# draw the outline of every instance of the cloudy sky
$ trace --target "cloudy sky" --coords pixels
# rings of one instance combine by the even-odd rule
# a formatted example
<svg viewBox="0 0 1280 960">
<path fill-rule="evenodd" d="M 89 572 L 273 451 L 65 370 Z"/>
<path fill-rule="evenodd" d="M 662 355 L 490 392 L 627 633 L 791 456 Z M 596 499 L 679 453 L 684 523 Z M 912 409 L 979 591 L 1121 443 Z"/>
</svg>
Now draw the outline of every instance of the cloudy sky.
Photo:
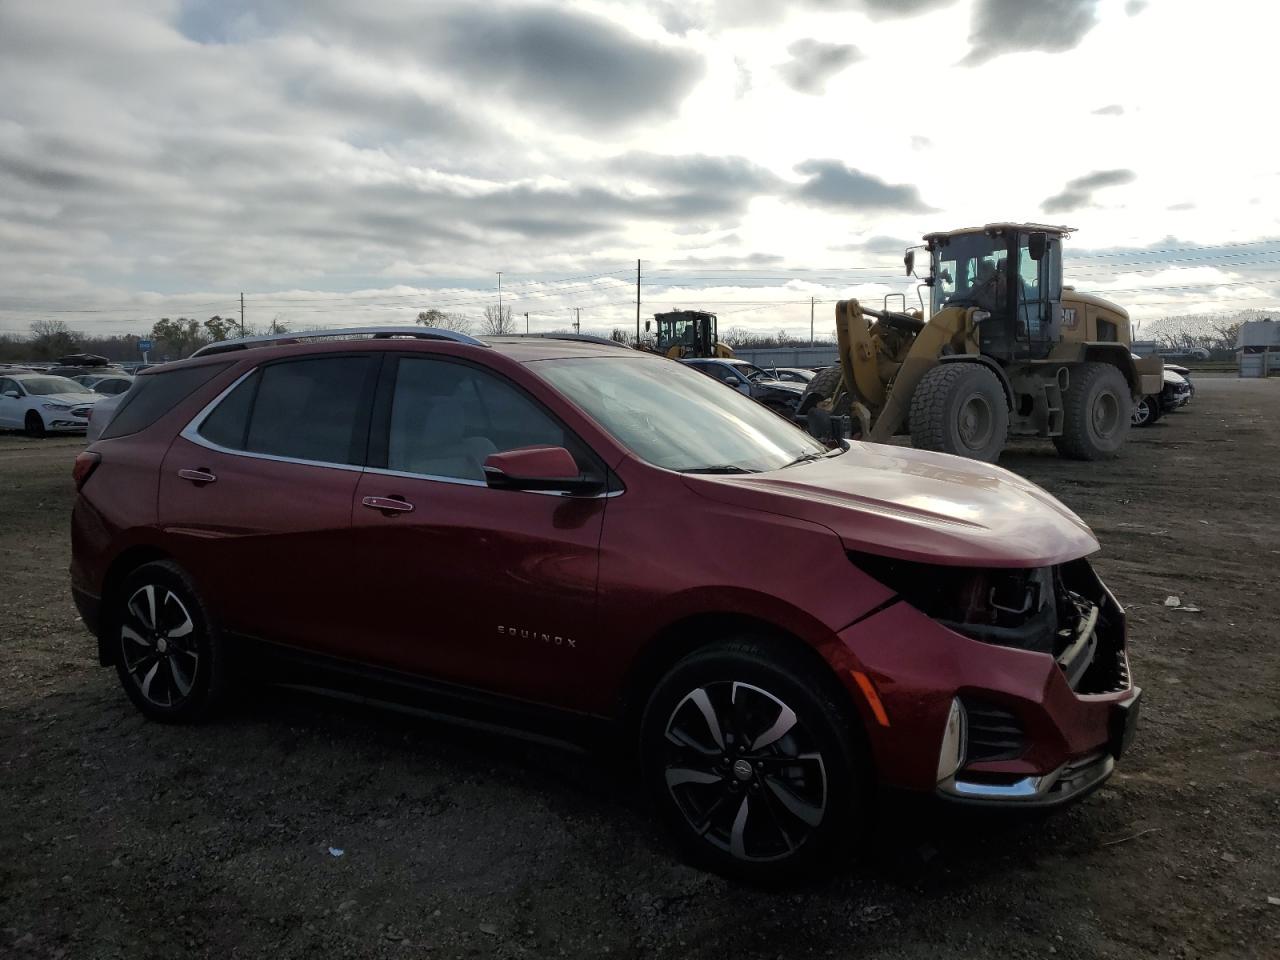
<svg viewBox="0 0 1280 960">
<path fill-rule="evenodd" d="M 564 327 L 577 306 L 586 330 L 635 325 L 635 260 L 642 260 L 644 315 L 679 305 L 716 309 L 722 325 L 807 334 L 811 296 L 824 332 L 836 297 L 911 290 L 900 276 L 901 249 L 927 231 L 1011 218 L 1075 225 L 1068 271 L 1080 287 L 1112 297 L 1141 317 L 1270 306 L 1280 291 L 1280 231 L 1274 199 L 1280 168 L 1271 96 L 1277 13 L 1252 0 L 566 0 L 562 2 L 341 0 L 0 0 L 0 331 L 20 331 L 41 316 L 97 332 L 145 332 L 157 316 L 232 313 L 243 290 L 251 323 L 285 319 L 297 327 L 408 320 L 428 306 L 479 316 L 503 273 L 504 299 L 536 329 Z"/>
</svg>

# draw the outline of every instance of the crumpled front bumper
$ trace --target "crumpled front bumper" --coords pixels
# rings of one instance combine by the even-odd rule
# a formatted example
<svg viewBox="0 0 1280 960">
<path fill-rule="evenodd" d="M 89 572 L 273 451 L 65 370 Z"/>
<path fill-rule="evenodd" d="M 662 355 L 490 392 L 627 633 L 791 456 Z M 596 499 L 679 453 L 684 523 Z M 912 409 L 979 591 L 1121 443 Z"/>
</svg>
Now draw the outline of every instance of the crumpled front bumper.
<svg viewBox="0 0 1280 960">
<path fill-rule="evenodd" d="M 1048 654 L 977 641 L 946 628 L 902 601 L 842 631 L 839 639 L 873 687 L 883 710 L 883 718 L 867 712 L 866 727 L 877 772 L 883 785 L 931 793 L 956 802 L 982 805 L 1053 806 L 1084 795 L 1109 778 L 1135 730 L 1140 692 L 1131 682 L 1126 649 L 1124 612 L 1104 585 L 1085 567 L 1100 611 L 1090 660 L 1099 667 L 1092 673 L 1061 665 Z M 963 714 L 964 735 L 957 732 L 956 708 Z M 866 701 L 856 682 L 849 687 L 856 698 Z"/>
</svg>

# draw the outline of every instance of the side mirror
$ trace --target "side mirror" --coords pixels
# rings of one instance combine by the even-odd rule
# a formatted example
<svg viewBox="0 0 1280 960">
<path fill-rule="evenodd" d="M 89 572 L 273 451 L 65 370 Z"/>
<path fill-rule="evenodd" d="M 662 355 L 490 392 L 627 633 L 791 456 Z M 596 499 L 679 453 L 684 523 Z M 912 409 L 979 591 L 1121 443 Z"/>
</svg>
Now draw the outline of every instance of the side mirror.
<svg viewBox="0 0 1280 960">
<path fill-rule="evenodd" d="M 914 271 L 915 253 L 914 249 L 908 249 L 905 253 L 904 258 L 905 272 L 907 276 L 914 276 Z"/>
<path fill-rule="evenodd" d="M 490 455 L 484 462 L 483 470 L 487 486 L 497 489 L 558 492 L 568 494 L 588 494 L 598 492 L 604 485 L 600 480 L 582 476 L 571 454 L 564 447 L 546 446 L 532 446 Z"/>
<path fill-rule="evenodd" d="M 646 333 L 650 332 L 651 328 L 651 321 L 647 320 L 646 319 L 644 327 Z"/>
<path fill-rule="evenodd" d="M 1044 258 L 1047 248 L 1047 235 L 1042 232 L 1032 232 L 1028 238 L 1028 253 L 1032 260 L 1038 262 Z"/>
<path fill-rule="evenodd" d="M 3 397 L 14 399 L 20 399 L 20 394 L 15 390 L 8 390 L 3 393 Z"/>
</svg>

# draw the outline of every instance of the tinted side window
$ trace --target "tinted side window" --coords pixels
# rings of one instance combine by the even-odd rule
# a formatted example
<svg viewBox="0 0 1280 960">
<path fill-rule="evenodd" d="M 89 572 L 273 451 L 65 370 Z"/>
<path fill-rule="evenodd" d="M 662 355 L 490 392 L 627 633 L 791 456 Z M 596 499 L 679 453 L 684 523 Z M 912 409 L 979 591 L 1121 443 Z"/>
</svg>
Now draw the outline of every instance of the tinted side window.
<svg viewBox="0 0 1280 960">
<path fill-rule="evenodd" d="M 228 367 L 228 363 L 183 368 L 139 377 L 125 395 L 102 435 L 102 440 L 135 433 L 147 428 L 198 388 Z"/>
<path fill-rule="evenodd" d="M 202 437 L 217 445 L 235 450 L 245 450 L 249 416 L 259 379 L 257 371 L 240 382 L 203 421 L 198 430 Z"/>
<path fill-rule="evenodd" d="M 590 469 L 591 460 L 578 440 L 529 397 L 500 376 L 462 364 L 420 357 L 400 359 L 392 398 L 386 463 L 389 469 L 430 476 L 483 481 L 482 463 L 490 454 L 533 445 L 561 446 L 570 449 L 582 468 Z"/>
<path fill-rule="evenodd" d="M 363 463 L 366 429 L 373 384 L 374 356 L 344 356 L 306 359 L 269 364 L 240 383 L 199 426 L 200 436 L 226 448 L 295 459 L 331 463 Z"/>
</svg>

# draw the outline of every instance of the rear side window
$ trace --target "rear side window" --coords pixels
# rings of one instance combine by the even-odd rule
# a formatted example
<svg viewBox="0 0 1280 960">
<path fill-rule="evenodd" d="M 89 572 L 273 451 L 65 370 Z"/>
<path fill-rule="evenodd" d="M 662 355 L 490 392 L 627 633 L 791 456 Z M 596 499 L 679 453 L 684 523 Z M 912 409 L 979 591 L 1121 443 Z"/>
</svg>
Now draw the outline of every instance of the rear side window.
<svg viewBox="0 0 1280 960">
<path fill-rule="evenodd" d="M 201 386 L 226 369 L 231 363 L 223 363 L 181 368 L 139 377 L 125 395 L 102 435 L 102 440 L 136 433 L 148 427 Z"/>
<path fill-rule="evenodd" d="M 287 361 L 267 365 L 239 383 L 201 424 L 197 433 L 210 442 L 229 449 L 308 461 L 363 464 L 368 417 L 373 388 L 375 365 L 373 356 L 341 356 Z"/>
</svg>

